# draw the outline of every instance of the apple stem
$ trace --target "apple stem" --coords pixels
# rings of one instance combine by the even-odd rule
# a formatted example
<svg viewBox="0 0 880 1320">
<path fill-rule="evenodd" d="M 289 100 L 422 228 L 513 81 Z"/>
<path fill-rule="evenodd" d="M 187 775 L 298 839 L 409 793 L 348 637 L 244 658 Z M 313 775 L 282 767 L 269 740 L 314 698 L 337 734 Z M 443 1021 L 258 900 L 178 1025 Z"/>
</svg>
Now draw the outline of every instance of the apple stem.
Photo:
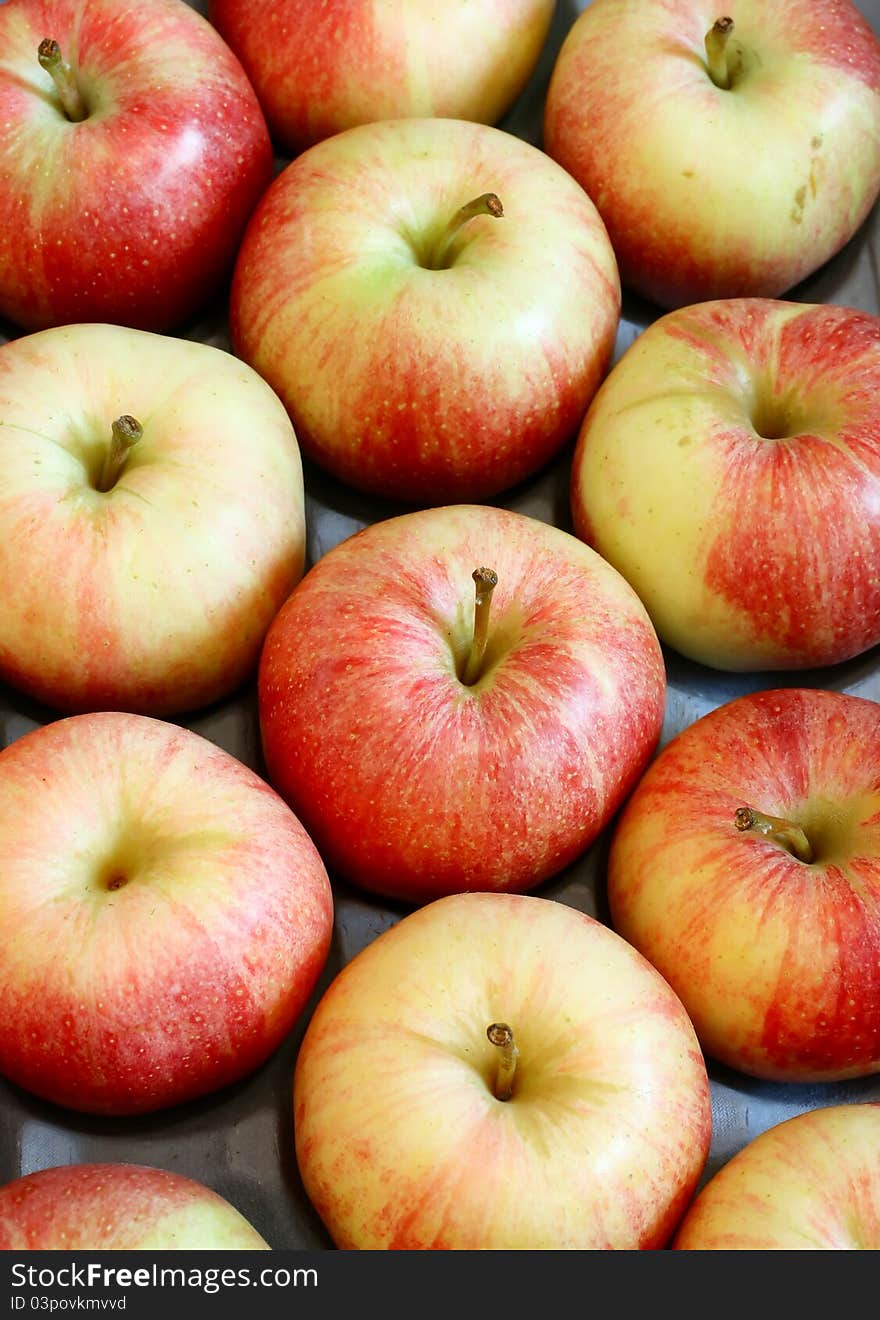
<svg viewBox="0 0 880 1320">
<path fill-rule="evenodd" d="M 502 217 L 504 213 L 502 203 L 495 193 L 485 193 L 460 208 L 454 215 L 441 236 L 436 248 L 431 266 L 434 270 L 447 267 L 449 250 L 461 228 L 469 221 L 479 215 L 490 215 L 497 218 Z"/>
<path fill-rule="evenodd" d="M 496 1022 L 487 1027 L 487 1038 L 499 1051 L 494 1089 L 494 1096 L 500 1101 L 506 1101 L 511 1097 L 519 1050 L 515 1043 L 512 1029 L 505 1023 Z"/>
<path fill-rule="evenodd" d="M 734 71 L 731 51 L 728 46 L 729 39 L 734 30 L 734 21 L 729 17 L 722 17 L 717 20 L 706 35 L 705 44 L 708 72 L 713 82 L 718 87 L 726 90 L 730 88 Z"/>
<path fill-rule="evenodd" d="M 475 600 L 473 633 L 470 650 L 464 670 L 462 682 L 469 686 L 475 684 L 479 678 L 488 640 L 488 627 L 492 594 L 498 582 L 497 572 L 489 568 L 481 567 L 474 570 L 472 577 L 475 584 Z"/>
<path fill-rule="evenodd" d="M 112 437 L 110 446 L 106 453 L 100 477 L 97 486 L 98 491 L 105 493 L 113 488 L 122 472 L 130 450 L 142 438 L 143 430 L 137 419 L 125 414 L 112 422 Z"/>
<path fill-rule="evenodd" d="M 814 859 L 813 849 L 804 831 L 800 826 L 781 818 L 759 812 L 750 807 L 742 807 L 737 809 L 734 820 L 735 826 L 741 832 L 751 831 L 762 835 L 791 853 L 799 860 L 805 863 L 811 863 Z"/>
<path fill-rule="evenodd" d="M 42 41 L 38 49 L 38 59 L 41 67 L 49 73 L 53 80 L 63 109 L 68 119 L 73 122 L 80 122 L 87 118 L 88 110 L 76 81 L 72 68 L 64 60 L 57 41 L 47 38 Z"/>
</svg>

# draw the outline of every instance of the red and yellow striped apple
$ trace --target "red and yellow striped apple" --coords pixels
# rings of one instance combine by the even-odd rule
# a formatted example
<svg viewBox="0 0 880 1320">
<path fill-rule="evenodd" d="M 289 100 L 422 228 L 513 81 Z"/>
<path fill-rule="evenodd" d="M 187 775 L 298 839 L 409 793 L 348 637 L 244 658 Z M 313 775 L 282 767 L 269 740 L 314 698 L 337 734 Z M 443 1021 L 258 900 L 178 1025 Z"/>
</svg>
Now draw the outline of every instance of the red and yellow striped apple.
<svg viewBox="0 0 880 1320">
<path fill-rule="evenodd" d="M 337 1246 L 343 1249 L 650 1249 L 665 1245 L 694 1191 L 710 1147 L 711 1107 L 705 1064 L 688 1018 L 669 986 L 639 954 L 600 922 L 562 903 L 534 896 L 483 893 L 451 896 L 422 907 L 382 934 L 346 965 L 323 995 L 310 1021 L 297 1058 L 293 1096 L 296 1155 L 305 1189 Z"/>
<path fill-rule="evenodd" d="M 662 640 L 692 659 L 725 670 L 801 669 L 837 664 L 880 643 L 880 318 L 853 308 L 758 299 L 729 299 L 679 309 L 650 324 L 616 364 L 590 407 L 580 433 L 572 466 L 571 497 L 575 531 L 623 574 L 642 599 Z"/>
<path fill-rule="evenodd" d="M 269 1245 L 255 1229 L 227 1200 L 201 1183 L 181 1174 L 133 1164 L 81 1164 L 54 1167 L 23 1176 L 0 1188 L 0 1251 L 130 1251 L 213 1250 L 236 1251 L 269 1250 Z"/>
<path fill-rule="evenodd" d="M 880 1250 L 880 1104 L 855 1102 L 820 1107 L 785 1120 L 759 1134 L 712 1177 L 689 1206 L 671 1245 L 678 1250 Z"/>
<path fill-rule="evenodd" d="M 662 750 L 630 797 L 615 828 L 608 863 L 608 897 L 613 927 L 655 965 L 681 997 L 706 1053 L 744 1074 L 781 1081 L 831 1082 L 880 1072 L 880 703 L 820 689 L 787 688 L 740 696 L 692 723 Z"/>
<path fill-rule="evenodd" d="M 617 255 L 624 285 L 666 308 L 709 299 L 745 296 L 779 297 L 834 256 L 862 225 L 880 190 L 880 39 L 850 0 L 641 0 L 592 0 L 570 29 L 554 67 L 544 107 L 544 148 L 583 185 L 601 212 Z"/>
<path fill-rule="evenodd" d="M 238 60 L 206 19 L 181 0 L 9 0 L 0 7 L 0 314 L 29 330 L 73 322 L 104 321 L 165 331 L 194 313 L 228 276 L 247 218 L 272 177 L 273 161 L 268 130 L 254 92 Z"/>
<path fill-rule="evenodd" d="M 253 672 L 268 624 L 303 572 L 305 520 L 302 467 L 296 438 L 282 404 L 259 376 L 228 353 L 206 345 L 116 326 L 82 325 L 55 328 L 11 341 L 0 350 L 0 679 L 65 713 L 103 708 L 163 715 L 199 708 L 229 694 Z"/>
<path fill-rule="evenodd" d="M 640 601 L 619 575 L 576 538 L 544 522 L 501 509 L 469 505 L 414 512 L 373 525 L 325 553 L 296 588 L 269 628 L 259 667 L 259 713 L 268 775 L 309 830 L 329 867 L 365 889 L 418 903 L 461 890 L 530 890 L 574 860 L 601 831 L 637 779 L 657 743 L 664 713 L 665 671 L 658 641 Z"/>
<path fill-rule="evenodd" d="M 0 1073 L 26 1090 L 73 1110 L 114 1115 L 151 1112 L 207 1094 L 248 1075 L 278 1047 L 305 1006 L 328 953 L 333 917 L 332 895 L 324 865 L 299 821 L 262 779 L 232 756 L 191 731 L 143 716 L 104 712 L 61 719 L 27 734 L 0 752 Z"/>
<path fill-rule="evenodd" d="M 274 388 L 288 408 L 305 454 L 350 487 L 420 505 L 486 498 L 538 471 L 573 437 L 611 358 L 620 311 L 620 288 L 614 255 L 594 205 L 567 173 L 529 143 L 492 127 L 450 120 L 411 119 L 358 126 L 316 145 L 288 166 L 268 189 L 246 231 L 235 269 L 231 302 L 232 345 Z"/>
<path fill-rule="evenodd" d="M 496 124 L 523 89 L 541 54 L 554 10 L 554 0 L 475 0 L 439 7 L 435 0 L 297 0 L 209 0 L 208 15 L 242 62 L 257 93 L 275 140 L 291 155 L 338 132 L 363 123 L 405 117 L 442 117 Z"/>
</svg>

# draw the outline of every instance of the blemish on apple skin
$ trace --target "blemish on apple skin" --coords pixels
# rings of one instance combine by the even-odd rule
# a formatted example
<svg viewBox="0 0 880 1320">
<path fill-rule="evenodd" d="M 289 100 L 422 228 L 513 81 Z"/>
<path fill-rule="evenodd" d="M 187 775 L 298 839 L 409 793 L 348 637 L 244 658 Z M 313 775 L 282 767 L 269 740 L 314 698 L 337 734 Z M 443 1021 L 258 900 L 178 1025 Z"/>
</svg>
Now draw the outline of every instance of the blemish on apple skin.
<svg viewBox="0 0 880 1320">
<path fill-rule="evenodd" d="M 800 224 L 802 221 L 806 198 L 807 185 L 802 185 L 795 194 L 794 203 L 791 214 L 791 218 L 794 223 Z"/>
<path fill-rule="evenodd" d="M 682 170 L 682 176 L 688 178 L 694 178 L 694 171 L 690 170 Z"/>
</svg>

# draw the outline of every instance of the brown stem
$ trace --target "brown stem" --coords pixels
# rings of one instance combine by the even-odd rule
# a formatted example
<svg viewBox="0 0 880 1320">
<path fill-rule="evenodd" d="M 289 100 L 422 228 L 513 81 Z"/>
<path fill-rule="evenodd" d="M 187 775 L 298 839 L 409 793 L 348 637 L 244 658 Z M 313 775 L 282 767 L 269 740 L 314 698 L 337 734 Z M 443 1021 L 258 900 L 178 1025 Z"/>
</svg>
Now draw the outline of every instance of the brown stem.
<svg viewBox="0 0 880 1320">
<path fill-rule="evenodd" d="M 516 1063 L 519 1052 L 514 1040 L 512 1029 L 505 1023 L 493 1023 L 487 1029 L 487 1038 L 499 1051 L 494 1089 L 494 1095 L 498 1100 L 505 1101 L 511 1097 L 516 1068 Z"/>
<path fill-rule="evenodd" d="M 759 812 L 750 807 L 742 807 L 736 810 L 734 821 L 735 827 L 742 832 L 748 831 L 760 834 L 789 852 L 802 862 L 811 863 L 814 859 L 813 849 L 803 829 L 794 823 L 781 818 Z"/>
<path fill-rule="evenodd" d="M 101 492 L 107 492 L 113 488 L 121 475 L 131 448 L 141 439 L 143 432 L 141 425 L 136 419 L 128 415 L 123 415 L 112 422 L 112 436 L 111 443 L 106 453 L 100 477 L 96 489 Z"/>
<path fill-rule="evenodd" d="M 498 581 L 497 573 L 489 568 L 481 567 L 474 570 L 472 576 L 476 586 L 473 633 L 470 650 L 464 670 L 462 681 L 467 686 L 475 684 L 479 678 L 487 644 L 489 620 L 492 594 Z"/>
<path fill-rule="evenodd" d="M 47 38 L 42 41 L 38 49 L 38 59 L 41 67 L 49 73 L 53 80 L 63 109 L 68 119 L 73 122 L 81 122 L 88 116 L 88 109 L 76 81 L 72 68 L 64 61 L 57 41 Z"/>
<path fill-rule="evenodd" d="M 462 226 L 478 215 L 489 215 L 499 218 L 504 215 L 502 203 L 495 193 L 485 193 L 460 208 L 455 214 L 439 238 L 431 264 L 433 269 L 442 269 L 446 267 L 451 246 Z"/>
<path fill-rule="evenodd" d="M 722 89 L 729 89 L 731 85 L 732 70 L 728 42 L 734 30 L 734 21 L 728 17 L 722 17 L 716 21 L 705 37 L 705 44 L 708 72 L 715 85 Z"/>
</svg>

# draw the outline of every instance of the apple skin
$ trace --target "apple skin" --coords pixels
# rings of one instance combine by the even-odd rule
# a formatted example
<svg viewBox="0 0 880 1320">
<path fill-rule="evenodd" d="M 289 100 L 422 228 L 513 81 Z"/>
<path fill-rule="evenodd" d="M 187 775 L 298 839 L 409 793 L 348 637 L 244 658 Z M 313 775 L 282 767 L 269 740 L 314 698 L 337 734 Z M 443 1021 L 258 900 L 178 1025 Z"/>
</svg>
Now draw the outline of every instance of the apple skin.
<svg viewBox="0 0 880 1320">
<path fill-rule="evenodd" d="M 722 0 L 708 7 L 703 0 L 593 0 L 571 27 L 554 66 L 544 107 L 544 148 L 584 186 L 603 216 L 616 252 L 624 285 L 666 309 L 705 300 L 744 296 L 778 297 L 829 260 L 860 229 L 880 190 L 880 41 L 850 0 Z M 722 16 L 734 19 L 734 38 L 751 52 L 745 74 L 729 89 L 718 88 L 708 74 L 704 42 L 707 31 Z"/>
<path fill-rule="evenodd" d="M 408 514 L 374 524 L 327 552 L 308 573 L 276 616 L 266 637 L 258 677 L 260 727 L 269 778 L 307 827 L 329 867 L 366 890 L 416 903 L 465 890 L 532 889 L 573 861 L 604 827 L 640 774 L 657 743 L 663 719 L 666 685 L 662 652 L 641 604 L 622 579 L 577 539 L 546 523 L 498 508 L 454 506 Z M 484 672 L 473 686 L 459 680 L 473 632 L 475 567 L 485 565 L 497 571 Z"/>
<path fill-rule="evenodd" d="M 440 9 L 433 0 L 347 0 L 343 5 L 317 0 L 209 0 L 208 16 L 243 63 L 257 94 L 275 140 L 291 155 L 335 133 L 371 121 L 411 117 L 456 118 L 494 124 L 504 115 L 526 84 L 545 44 L 556 0 L 473 0 Z"/>
<path fill-rule="evenodd" d="M 0 6 L 0 123 L 7 125 L 0 141 L 0 315 L 31 331 L 65 323 L 103 321 L 164 332 L 193 314 L 229 275 L 246 221 L 273 175 L 273 155 L 268 130 L 254 92 L 237 59 L 204 17 L 179 0 L 9 0 Z M 62 109 L 50 75 L 37 62 L 37 48 L 44 37 L 57 40 L 90 106 L 89 116 L 80 123 L 71 122 Z"/>
<path fill-rule="evenodd" d="M 594 206 L 575 182 L 538 149 L 496 128 L 459 121 L 412 119 L 364 125 L 336 135 L 305 152 L 278 176 L 254 212 L 237 259 L 229 308 L 233 346 L 273 387 L 287 406 L 305 454 L 348 486 L 417 505 L 488 498 L 541 469 L 573 437 L 611 358 L 620 312 L 620 287 L 614 255 Z M 479 215 L 460 228 L 447 269 L 428 268 L 441 235 L 461 207 L 490 191 L 501 199 L 504 216 Z"/>
<path fill-rule="evenodd" d="M 0 678 L 63 713 L 100 709 L 126 709 L 161 716 L 206 706 L 235 690 L 255 670 L 263 637 L 274 615 L 302 574 L 306 547 L 302 466 L 296 439 L 283 406 L 262 379 L 230 354 L 209 346 L 117 326 L 83 325 L 55 328 L 14 340 L 0 349 Z M 145 428 L 114 488 L 104 494 L 94 488 L 115 418 L 129 413 Z"/>
<path fill-rule="evenodd" d="M 104 712 L 58 720 L 20 738 L 0 753 L 0 1073 L 25 1090 L 73 1110 L 112 1115 L 147 1113 L 202 1096 L 248 1075 L 280 1045 L 306 1004 L 327 956 L 333 921 L 332 897 L 324 865 L 300 823 L 267 784 L 235 758 L 189 730 L 142 716 Z"/>
<path fill-rule="evenodd" d="M 608 899 L 613 927 L 659 969 L 683 1001 L 706 1054 L 745 1074 L 780 1081 L 826 1082 L 870 1075 L 880 1070 L 880 729 L 880 704 L 820 689 L 767 690 L 736 698 L 691 724 L 660 752 L 630 797 L 615 826 L 608 860 Z M 814 862 L 803 862 L 774 840 L 735 827 L 735 812 L 745 806 L 799 825 L 813 845 Z"/>
<path fill-rule="evenodd" d="M 312 1016 L 297 1058 L 293 1091 L 296 1157 L 306 1191 L 339 1249 L 650 1249 L 664 1246 L 694 1191 L 708 1152 L 711 1127 L 709 1088 L 704 1061 L 683 1007 L 656 971 L 603 924 L 561 903 L 533 896 L 485 893 L 448 896 L 409 914 L 366 947 L 334 979 Z M 493 1092 L 496 1049 L 485 1036 L 488 1025 L 499 1020 L 511 1025 L 519 1054 L 512 1096 L 503 1102 Z"/>
<path fill-rule="evenodd" d="M 819 668 L 848 660 L 880 642 L 880 530 L 876 494 L 880 471 L 880 319 L 854 308 L 759 299 L 729 299 L 676 310 L 650 324 L 616 364 L 589 409 L 578 438 L 570 475 L 574 531 L 621 572 L 641 597 L 662 640 L 694 661 L 733 671 Z"/>
<path fill-rule="evenodd" d="M 712 1177 L 689 1206 L 671 1245 L 678 1250 L 880 1250 L 880 1104 L 861 1102 L 823 1107 L 795 1116 L 759 1134 Z"/>
<path fill-rule="evenodd" d="M 79 1164 L 34 1172 L 0 1187 L 0 1250 L 26 1251 L 187 1250 L 270 1250 L 269 1244 L 229 1202 L 201 1183 L 180 1174 L 134 1164 Z"/>
</svg>

